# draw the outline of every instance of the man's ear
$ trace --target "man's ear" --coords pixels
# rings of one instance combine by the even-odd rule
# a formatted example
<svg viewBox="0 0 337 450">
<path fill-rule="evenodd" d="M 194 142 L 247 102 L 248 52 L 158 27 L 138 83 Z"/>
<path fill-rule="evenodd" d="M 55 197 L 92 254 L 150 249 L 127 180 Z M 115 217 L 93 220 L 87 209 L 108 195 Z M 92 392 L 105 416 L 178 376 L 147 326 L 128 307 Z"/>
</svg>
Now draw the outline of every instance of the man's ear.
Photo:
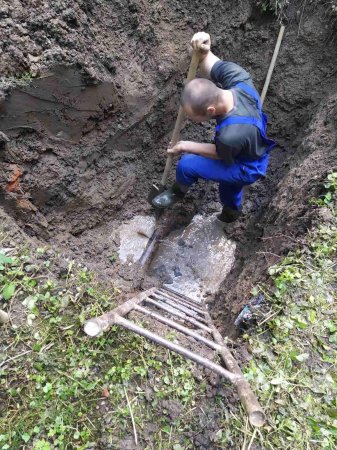
<svg viewBox="0 0 337 450">
<path fill-rule="evenodd" d="M 207 115 L 210 117 L 214 117 L 216 114 L 216 110 L 215 106 L 211 105 L 208 107 L 207 108 Z"/>
</svg>

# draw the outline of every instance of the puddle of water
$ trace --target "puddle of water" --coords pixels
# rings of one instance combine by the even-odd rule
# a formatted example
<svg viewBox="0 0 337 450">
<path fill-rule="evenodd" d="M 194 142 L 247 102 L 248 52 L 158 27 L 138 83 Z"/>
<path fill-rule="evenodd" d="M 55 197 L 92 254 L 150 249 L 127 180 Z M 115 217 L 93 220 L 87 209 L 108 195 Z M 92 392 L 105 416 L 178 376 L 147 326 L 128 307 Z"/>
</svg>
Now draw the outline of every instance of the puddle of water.
<svg viewBox="0 0 337 450">
<path fill-rule="evenodd" d="M 124 263 L 129 262 L 137 262 L 140 258 L 146 246 L 148 241 L 155 229 L 155 218 L 151 216 L 145 216 L 137 215 L 130 221 L 120 226 L 117 231 L 119 233 L 120 245 L 118 252 L 120 260 Z"/>
<path fill-rule="evenodd" d="M 163 284 L 201 303 L 206 293 L 214 294 L 233 266 L 235 259 L 236 243 L 226 238 L 223 229 L 223 224 L 214 215 L 205 217 L 197 214 L 185 229 L 172 232 L 161 244 L 150 269 L 165 282 Z"/>
</svg>

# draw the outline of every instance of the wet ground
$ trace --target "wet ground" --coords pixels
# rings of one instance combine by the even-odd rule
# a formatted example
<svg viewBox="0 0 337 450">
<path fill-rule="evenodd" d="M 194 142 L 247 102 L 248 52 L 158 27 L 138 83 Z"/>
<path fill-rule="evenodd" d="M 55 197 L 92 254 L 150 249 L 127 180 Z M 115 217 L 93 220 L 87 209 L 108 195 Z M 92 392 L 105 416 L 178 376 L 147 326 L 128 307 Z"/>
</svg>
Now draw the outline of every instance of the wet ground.
<svg viewBox="0 0 337 450">
<path fill-rule="evenodd" d="M 202 302 L 215 294 L 235 263 L 235 243 L 227 238 L 224 231 L 224 224 L 218 220 L 216 214 L 205 216 L 196 214 L 187 226 L 182 226 L 168 234 L 164 239 L 160 240 L 157 250 L 150 265 L 149 274 L 157 278 L 158 282 L 197 301 Z M 138 215 L 131 220 L 124 223 L 112 233 L 113 240 L 119 243 L 118 252 L 118 258 L 121 265 L 131 266 L 139 261 L 156 227 L 156 222 L 154 216 L 142 216 Z"/>
<path fill-rule="evenodd" d="M 223 229 L 225 225 L 217 219 L 216 215 L 206 216 L 196 215 L 187 227 L 170 233 L 161 243 L 150 268 L 150 272 L 155 275 L 167 286 L 197 301 L 201 302 L 213 295 L 217 292 L 222 282 L 230 271 L 235 261 L 235 243 L 226 237 Z"/>
</svg>

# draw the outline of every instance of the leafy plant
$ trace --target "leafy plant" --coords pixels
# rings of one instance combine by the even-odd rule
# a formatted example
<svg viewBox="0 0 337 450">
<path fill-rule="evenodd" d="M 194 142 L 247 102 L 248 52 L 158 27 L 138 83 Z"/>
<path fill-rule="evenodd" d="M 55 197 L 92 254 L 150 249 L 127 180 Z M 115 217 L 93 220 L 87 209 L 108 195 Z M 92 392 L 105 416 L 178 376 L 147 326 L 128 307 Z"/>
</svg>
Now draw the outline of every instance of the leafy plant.
<svg viewBox="0 0 337 450">
<path fill-rule="evenodd" d="M 262 11 L 265 12 L 270 12 L 274 14 L 279 20 L 283 19 L 285 15 L 285 12 L 289 4 L 290 0 L 257 0 L 257 4 Z"/>
</svg>

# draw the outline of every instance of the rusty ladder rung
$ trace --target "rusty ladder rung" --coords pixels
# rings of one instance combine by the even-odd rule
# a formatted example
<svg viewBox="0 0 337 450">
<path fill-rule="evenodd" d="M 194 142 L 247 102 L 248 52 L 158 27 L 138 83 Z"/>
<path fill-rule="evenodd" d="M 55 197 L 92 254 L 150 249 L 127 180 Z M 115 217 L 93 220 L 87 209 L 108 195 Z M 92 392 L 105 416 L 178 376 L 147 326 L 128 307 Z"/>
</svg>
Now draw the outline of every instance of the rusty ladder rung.
<svg viewBox="0 0 337 450">
<path fill-rule="evenodd" d="M 160 294 L 161 295 L 162 295 L 177 302 L 178 303 L 186 307 L 188 307 L 194 311 L 204 316 L 206 315 L 205 310 L 204 310 L 199 307 L 195 307 L 197 306 L 188 303 L 181 299 L 177 297 L 175 297 L 164 291 L 160 290 L 158 291 Z"/>
<path fill-rule="evenodd" d="M 204 337 L 200 334 L 191 329 L 184 326 L 164 316 L 162 316 L 148 309 L 138 305 L 136 305 L 135 310 L 151 317 L 185 334 L 194 338 L 194 339 L 204 343 L 209 347 L 217 351 L 220 349 L 220 346 L 213 341 Z"/>
<path fill-rule="evenodd" d="M 177 299 L 179 299 L 192 306 L 193 307 L 200 309 L 200 311 L 201 311 L 205 310 L 201 307 L 201 303 L 191 299 L 182 294 L 178 293 L 177 291 L 167 287 L 168 286 L 164 286 L 160 288 L 159 289 L 160 292 L 164 292 L 168 295 L 172 296 Z"/>
</svg>

